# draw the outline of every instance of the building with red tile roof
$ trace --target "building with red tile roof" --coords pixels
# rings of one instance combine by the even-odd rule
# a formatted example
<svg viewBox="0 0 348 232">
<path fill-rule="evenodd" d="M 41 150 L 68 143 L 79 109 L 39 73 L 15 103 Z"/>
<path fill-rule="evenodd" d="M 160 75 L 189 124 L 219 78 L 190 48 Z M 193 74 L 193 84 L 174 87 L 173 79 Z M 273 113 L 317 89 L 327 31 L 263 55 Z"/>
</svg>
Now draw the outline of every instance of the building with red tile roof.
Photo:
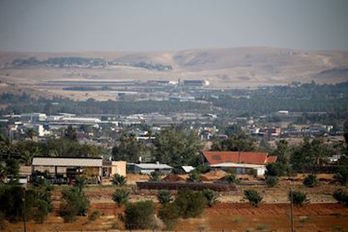
<svg viewBox="0 0 348 232">
<path fill-rule="evenodd" d="M 203 154 L 206 160 L 212 168 L 217 168 L 226 169 L 231 168 L 235 169 L 237 174 L 249 173 L 251 168 L 255 170 L 258 176 L 264 175 L 266 168 L 267 163 L 274 163 L 278 157 L 274 156 L 269 156 L 269 154 L 265 152 L 249 152 L 227 151 L 204 151 Z"/>
</svg>

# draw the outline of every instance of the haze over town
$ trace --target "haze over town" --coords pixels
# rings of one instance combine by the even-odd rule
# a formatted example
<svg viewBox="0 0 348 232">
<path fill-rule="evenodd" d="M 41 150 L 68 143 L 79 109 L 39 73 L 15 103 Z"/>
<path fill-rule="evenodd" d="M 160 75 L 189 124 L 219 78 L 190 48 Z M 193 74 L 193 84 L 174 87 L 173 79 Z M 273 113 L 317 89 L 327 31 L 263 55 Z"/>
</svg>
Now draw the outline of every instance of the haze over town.
<svg viewBox="0 0 348 232">
<path fill-rule="evenodd" d="M 40 0 L 0 0 L 0 231 L 117 231 L 122 230 L 207 231 L 343 231 L 348 227 L 348 28 L 348 2 L 343 0 L 258 0 L 204 0 L 170 1 L 70 0 L 66 1 Z"/>
</svg>

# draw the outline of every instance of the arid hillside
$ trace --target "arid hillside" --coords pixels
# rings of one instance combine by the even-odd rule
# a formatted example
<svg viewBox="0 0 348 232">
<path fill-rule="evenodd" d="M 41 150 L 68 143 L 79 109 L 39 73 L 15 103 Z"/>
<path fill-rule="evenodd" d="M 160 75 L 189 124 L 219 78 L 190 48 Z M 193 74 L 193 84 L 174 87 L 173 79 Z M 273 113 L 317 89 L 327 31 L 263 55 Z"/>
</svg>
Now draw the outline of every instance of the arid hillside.
<svg viewBox="0 0 348 232">
<path fill-rule="evenodd" d="M 0 80 L 2 84 L 0 91 L 26 88 L 51 94 L 65 95 L 60 89 L 48 88 L 41 84 L 50 81 L 78 81 L 82 80 L 95 81 L 110 80 L 114 81 L 131 80 L 174 80 L 206 80 L 210 82 L 210 87 L 217 88 L 233 88 L 254 87 L 262 85 L 282 85 L 297 81 L 301 82 L 336 83 L 348 80 L 348 52 L 342 51 L 304 51 L 289 49 L 258 47 L 244 47 L 242 48 L 210 49 L 202 49 L 160 52 L 84 52 L 50 53 L 22 53 L 0 52 Z"/>
</svg>

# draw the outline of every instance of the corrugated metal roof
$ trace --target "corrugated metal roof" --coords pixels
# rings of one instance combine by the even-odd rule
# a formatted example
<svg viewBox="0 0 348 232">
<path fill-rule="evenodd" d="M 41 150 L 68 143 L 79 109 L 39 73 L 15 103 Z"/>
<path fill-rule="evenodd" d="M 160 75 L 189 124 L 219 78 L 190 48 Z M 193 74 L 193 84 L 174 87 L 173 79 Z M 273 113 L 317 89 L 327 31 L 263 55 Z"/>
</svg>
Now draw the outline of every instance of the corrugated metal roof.
<svg viewBox="0 0 348 232">
<path fill-rule="evenodd" d="M 102 167 L 102 159 L 86 158 L 64 158 L 44 157 L 34 157 L 33 160 L 32 165 L 37 166 L 61 166 L 80 167 Z"/>
<path fill-rule="evenodd" d="M 172 167 L 166 164 L 150 163 L 139 163 L 141 164 L 136 164 L 134 165 L 142 169 L 172 169 Z"/>
</svg>

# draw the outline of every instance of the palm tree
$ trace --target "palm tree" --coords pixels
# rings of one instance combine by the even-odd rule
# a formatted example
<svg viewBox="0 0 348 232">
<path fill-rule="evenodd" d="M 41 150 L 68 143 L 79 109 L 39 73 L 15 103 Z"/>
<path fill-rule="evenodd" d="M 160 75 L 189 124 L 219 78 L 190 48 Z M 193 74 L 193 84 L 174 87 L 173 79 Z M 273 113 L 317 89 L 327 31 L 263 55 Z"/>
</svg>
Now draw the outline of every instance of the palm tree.
<svg viewBox="0 0 348 232">
<path fill-rule="evenodd" d="M 0 165 L 0 183 L 4 183 L 4 181 L 7 175 L 6 170 L 6 169 L 1 163 Z"/>
<path fill-rule="evenodd" d="M 28 130 L 27 128 L 26 135 L 26 136 L 32 140 L 33 140 L 33 138 L 36 134 L 35 130 L 33 128 L 29 128 Z"/>
</svg>

